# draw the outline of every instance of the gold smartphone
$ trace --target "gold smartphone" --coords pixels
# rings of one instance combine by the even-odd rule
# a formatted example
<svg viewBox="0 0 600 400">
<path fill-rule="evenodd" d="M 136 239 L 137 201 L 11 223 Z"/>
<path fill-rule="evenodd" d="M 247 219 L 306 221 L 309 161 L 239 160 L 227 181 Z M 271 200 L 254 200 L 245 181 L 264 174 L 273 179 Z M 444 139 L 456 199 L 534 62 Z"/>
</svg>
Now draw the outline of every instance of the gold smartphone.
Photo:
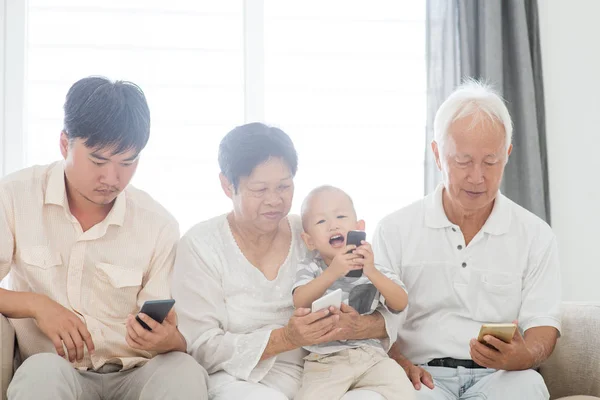
<svg viewBox="0 0 600 400">
<path fill-rule="evenodd" d="M 485 344 L 487 343 L 483 340 L 484 336 L 489 335 L 493 336 L 501 340 L 506 343 L 510 343 L 515 333 L 517 326 L 512 323 L 505 323 L 501 324 L 483 324 L 480 329 L 478 337 L 478 341 Z"/>
</svg>

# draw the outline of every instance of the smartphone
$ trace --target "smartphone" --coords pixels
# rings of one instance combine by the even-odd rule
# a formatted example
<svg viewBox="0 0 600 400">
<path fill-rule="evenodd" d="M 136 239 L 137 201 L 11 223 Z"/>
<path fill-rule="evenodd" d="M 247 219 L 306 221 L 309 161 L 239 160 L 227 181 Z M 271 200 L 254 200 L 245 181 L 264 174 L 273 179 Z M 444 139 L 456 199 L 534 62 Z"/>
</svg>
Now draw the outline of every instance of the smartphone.
<svg viewBox="0 0 600 400">
<path fill-rule="evenodd" d="M 512 323 L 505 323 L 501 324 L 483 324 L 480 329 L 478 337 L 478 341 L 484 344 L 488 344 L 482 339 L 487 335 L 491 335 L 501 340 L 506 343 L 510 343 L 512 340 L 516 330 L 517 326 Z"/>
<path fill-rule="evenodd" d="M 362 241 L 366 240 L 366 233 L 363 231 L 348 231 L 346 239 L 346 245 L 354 245 L 358 248 L 362 243 Z M 356 270 L 353 270 L 347 273 L 345 277 L 351 277 L 356 278 L 361 277 L 363 272 L 361 268 Z"/>
<path fill-rule="evenodd" d="M 337 289 L 330 293 L 323 296 L 312 303 L 311 311 L 316 312 L 322 310 L 331 306 L 338 308 L 340 308 L 342 301 L 342 289 Z"/>
<path fill-rule="evenodd" d="M 144 313 L 157 322 L 162 323 L 171 309 L 175 303 L 175 299 L 167 299 L 165 300 L 150 300 L 145 302 L 141 308 L 140 313 Z M 139 315 L 136 315 L 136 319 L 144 329 L 148 330 L 152 330 L 144 321 L 139 318 Z"/>
</svg>

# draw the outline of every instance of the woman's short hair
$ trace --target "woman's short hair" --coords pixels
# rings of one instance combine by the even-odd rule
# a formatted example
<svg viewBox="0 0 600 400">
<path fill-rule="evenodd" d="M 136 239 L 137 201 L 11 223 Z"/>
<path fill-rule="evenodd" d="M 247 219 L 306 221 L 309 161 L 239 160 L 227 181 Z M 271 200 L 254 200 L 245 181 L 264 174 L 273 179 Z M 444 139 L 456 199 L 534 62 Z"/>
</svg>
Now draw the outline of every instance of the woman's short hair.
<svg viewBox="0 0 600 400">
<path fill-rule="evenodd" d="M 281 158 L 288 166 L 293 176 L 297 173 L 298 159 L 296 150 L 289 136 L 281 129 L 260 123 L 249 123 L 235 128 L 225 135 L 220 144 L 218 159 L 221 172 L 233 185 L 236 192 L 239 186 L 240 178 L 249 176 L 256 167 L 269 159 L 274 157 Z"/>
</svg>

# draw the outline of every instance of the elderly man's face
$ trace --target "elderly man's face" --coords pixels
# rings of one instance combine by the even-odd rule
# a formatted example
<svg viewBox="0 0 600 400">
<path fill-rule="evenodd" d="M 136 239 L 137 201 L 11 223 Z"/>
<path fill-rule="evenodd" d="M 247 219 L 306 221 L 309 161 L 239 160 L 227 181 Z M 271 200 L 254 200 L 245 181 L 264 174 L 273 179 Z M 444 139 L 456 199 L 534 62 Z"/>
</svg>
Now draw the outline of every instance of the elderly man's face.
<svg viewBox="0 0 600 400">
<path fill-rule="evenodd" d="M 474 212 L 491 204 L 495 198 L 501 182 L 505 165 L 512 148 L 511 144 L 507 153 L 505 138 L 505 131 L 501 122 L 493 121 L 486 117 L 467 116 L 453 122 L 449 127 L 447 138 L 441 149 L 434 141 L 433 146 L 437 164 L 442 172 L 444 184 L 449 198 L 453 206 L 458 207 L 465 212 Z"/>
</svg>

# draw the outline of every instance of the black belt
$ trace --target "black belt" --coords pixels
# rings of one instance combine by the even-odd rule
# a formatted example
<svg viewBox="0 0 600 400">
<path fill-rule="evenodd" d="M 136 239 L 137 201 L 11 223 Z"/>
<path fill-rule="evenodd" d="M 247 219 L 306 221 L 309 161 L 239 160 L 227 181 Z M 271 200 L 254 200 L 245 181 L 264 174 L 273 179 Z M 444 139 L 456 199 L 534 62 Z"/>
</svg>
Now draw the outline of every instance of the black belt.
<svg viewBox="0 0 600 400">
<path fill-rule="evenodd" d="M 478 364 L 471 360 L 462 360 L 450 358 L 438 358 L 432 360 L 427 363 L 428 366 L 439 367 L 455 368 L 460 367 L 472 369 L 481 368 L 487 368 Z"/>
</svg>

